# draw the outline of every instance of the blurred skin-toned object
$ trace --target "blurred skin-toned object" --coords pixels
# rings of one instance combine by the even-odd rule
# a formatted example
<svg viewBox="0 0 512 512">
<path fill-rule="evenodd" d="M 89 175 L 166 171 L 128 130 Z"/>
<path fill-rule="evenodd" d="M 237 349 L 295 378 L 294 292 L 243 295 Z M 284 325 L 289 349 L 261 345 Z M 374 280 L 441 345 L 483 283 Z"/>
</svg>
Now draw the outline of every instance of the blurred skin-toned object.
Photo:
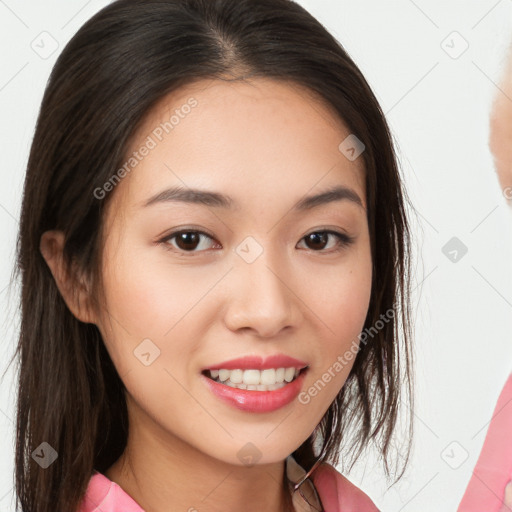
<svg viewBox="0 0 512 512">
<path fill-rule="evenodd" d="M 504 502 L 502 507 L 499 512 L 507 512 L 511 510 L 512 510 L 512 482 L 509 482 L 506 487 L 505 491 Z"/>
<path fill-rule="evenodd" d="M 501 392 L 491 418 L 480 454 L 457 512 L 512 512 L 512 375 L 511 373 Z M 502 193 L 508 203 L 512 208 L 512 43 L 508 51 L 508 55 L 503 74 L 495 94 L 490 116 L 490 125 L 489 146 L 494 158 L 494 163 Z"/>
<path fill-rule="evenodd" d="M 495 167 L 503 194 L 510 206 L 512 206 L 512 43 L 509 48 L 507 61 L 501 79 L 499 87 L 495 95 L 490 118 L 490 130 L 489 145 L 494 158 Z"/>
</svg>

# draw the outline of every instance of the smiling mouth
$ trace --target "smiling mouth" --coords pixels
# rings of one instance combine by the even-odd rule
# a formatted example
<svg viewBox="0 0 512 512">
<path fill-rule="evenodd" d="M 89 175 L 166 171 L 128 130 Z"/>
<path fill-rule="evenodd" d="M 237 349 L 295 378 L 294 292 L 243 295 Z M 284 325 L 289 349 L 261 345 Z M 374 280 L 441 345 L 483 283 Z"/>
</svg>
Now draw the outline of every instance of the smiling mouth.
<svg viewBox="0 0 512 512">
<path fill-rule="evenodd" d="M 202 374 L 218 383 L 231 387 L 244 390 L 255 391 L 273 391 L 281 388 L 292 382 L 300 375 L 306 372 L 309 367 L 307 366 L 301 369 L 292 367 L 286 368 L 275 368 L 263 370 L 251 369 L 241 369 L 229 370 L 225 369 L 213 370 L 204 370 Z"/>
</svg>

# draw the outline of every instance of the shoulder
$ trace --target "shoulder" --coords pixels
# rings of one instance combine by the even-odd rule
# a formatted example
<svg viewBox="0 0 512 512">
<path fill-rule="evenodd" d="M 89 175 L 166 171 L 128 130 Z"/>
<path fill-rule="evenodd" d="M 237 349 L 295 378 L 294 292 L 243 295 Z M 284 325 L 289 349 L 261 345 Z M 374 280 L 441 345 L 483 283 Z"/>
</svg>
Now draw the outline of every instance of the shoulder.
<svg viewBox="0 0 512 512">
<path fill-rule="evenodd" d="M 325 509 L 330 512 L 379 512 L 379 510 L 370 498 L 360 489 L 339 472 L 330 464 L 322 463 L 314 472 L 312 476 L 313 481 Z"/>
<path fill-rule="evenodd" d="M 124 512 L 145 512 L 120 486 L 101 473 L 95 471 L 90 480 L 85 495 L 77 512 L 116 512 L 120 510 Z"/>
<path fill-rule="evenodd" d="M 498 509 L 501 504 L 505 486 L 512 477 L 512 373 L 508 378 L 497 400 L 484 440 L 482 448 L 459 506 L 458 511 L 470 512 L 482 510 Z"/>
</svg>

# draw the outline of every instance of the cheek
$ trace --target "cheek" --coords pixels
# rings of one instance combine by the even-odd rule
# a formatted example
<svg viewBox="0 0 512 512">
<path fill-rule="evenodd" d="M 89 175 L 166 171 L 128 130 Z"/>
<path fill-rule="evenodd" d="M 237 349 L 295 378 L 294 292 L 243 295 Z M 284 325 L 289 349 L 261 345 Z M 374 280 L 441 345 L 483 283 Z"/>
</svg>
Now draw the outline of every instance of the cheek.
<svg viewBox="0 0 512 512">
<path fill-rule="evenodd" d="M 170 307 L 169 301 L 173 296 L 167 293 L 165 281 L 156 279 L 154 274 L 149 265 L 144 265 L 144 258 L 126 258 L 117 258 L 115 264 L 104 270 L 109 312 L 117 321 L 117 328 L 125 328 L 125 334 L 129 333 L 133 337 L 145 337 L 158 333 L 165 328 L 170 329 L 173 311 Z M 162 325 L 165 311 L 168 315 L 166 325 Z"/>
<path fill-rule="evenodd" d="M 180 343 L 175 339 L 180 338 L 179 333 L 187 318 L 187 312 L 191 311 L 197 301 L 197 294 L 179 268 L 172 271 L 167 267 L 162 268 L 160 263 L 149 260 L 147 254 L 121 247 L 114 257 L 105 259 L 104 277 L 106 298 L 108 311 L 104 311 L 100 329 L 110 354 L 120 374 L 139 367 L 141 362 L 136 359 L 140 345 L 140 351 L 145 346 L 140 343 L 145 343 L 150 352 L 158 354 L 158 363 L 166 365 L 166 361 L 170 359 L 168 347 L 172 342 L 172 358 L 175 364 L 194 348 L 190 343 Z"/>
<path fill-rule="evenodd" d="M 319 341 L 321 345 L 320 366 L 320 372 L 324 372 L 333 367 L 336 361 L 342 360 L 343 369 L 338 365 L 333 369 L 336 375 L 332 380 L 334 386 L 340 390 L 353 365 L 359 342 L 359 335 L 363 329 L 368 310 L 370 298 L 371 281 L 365 275 L 359 276 L 354 273 L 346 276 L 342 285 L 330 290 L 324 297 L 318 308 L 320 320 L 318 325 L 322 327 L 322 335 Z"/>
<path fill-rule="evenodd" d="M 165 249 L 132 248 L 127 240 L 124 248 L 119 250 L 112 262 L 104 271 L 109 309 L 113 316 L 117 313 L 117 319 L 132 336 L 147 336 L 151 334 L 161 338 L 192 308 L 199 298 L 198 294 L 203 288 L 197 284 L 201 279 L 194 280 L 192 274 L 179 265 L 171 265 L 165 258 Z"/>
<path fill-rule="evenodd" d="M 127 390 L 141 409 L 158 421 L 165 422 L 167 412 L 178 404 L 190 404 L 190 397 L 186 390 L 190 388 L 196 375 L 190 368 L 202 337 L 196 316 L 201 308 L 195 306 L 204 290 L 191 285 L 188 275 L 179 268 L 172 269 L 161 262 L 149 261 L 147 255 L 126 249 L 121 257 L 123 250 L 118 251 L 115 259 L 105 260 L 115 262 L 104 269 L 106 297 L 109 313 L 103 318 L 101 331 L 109 354 Z"/>
<path fill-rule="evenodd" d="M 352 251 L 343 263 L 325 268 L 322 272 L 315 271 L 306 283 L 305 288 L 314 305 L 314 309 L 330 340 L 341 349 L 348 342 L 358 335 L 363 327 L 367 314 L 371 296 L 372 272 L 372 264 L 369 243 L 362 243 L 358 250 Z"/>
<path fill-rule="evenodd" d="M 318 421 L 342 388 L 354 364 L 359 345 L 359 336 L 364 326 L 371 297 L 372 267 L 369 244 L 363 246 L 362 250 L 354 252 L 344 265 L 332 269 L 320 278 L 318 274 L 316 279 L 311 279 L 307 284 L 311 306 L 317 317 L 317 365 L 308 382 L 304 403 L 309 403 L 315 411 Z"/>
</svg>

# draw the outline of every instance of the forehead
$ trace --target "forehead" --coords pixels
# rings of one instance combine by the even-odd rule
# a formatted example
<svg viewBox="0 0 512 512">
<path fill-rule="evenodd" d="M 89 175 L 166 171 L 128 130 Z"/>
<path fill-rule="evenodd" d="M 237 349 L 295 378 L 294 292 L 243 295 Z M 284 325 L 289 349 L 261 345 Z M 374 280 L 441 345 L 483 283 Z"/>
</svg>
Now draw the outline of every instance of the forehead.
<svg viewBox="0 0 512 512">
<path fill-rule="evenodd" d="M 199 187 L 224 190 L 234 196 L 257 190 L 262 198 L 276 188 L 282 194 L 302 196 L 317 183 L 328 186 L 341 182 L 356 189 L 365 205 L 364 166 L 362 156 L 350 162 L 339 149 L 340 143 L 350 134 L 350 130 L 328 104 L 306 88 L 294 83 L 261 78 L 248 81 L 202 80 L 182 87 L 162 98 L 150 111 L 132 138 L 126 156 L 126 161 L 138 151 L 137 163 L 117 187 L 118 199 L 134 207 L 167 186 Z M 151 148 L 142 159 L 140 154 L 145 146 Z"/>
</svg>

